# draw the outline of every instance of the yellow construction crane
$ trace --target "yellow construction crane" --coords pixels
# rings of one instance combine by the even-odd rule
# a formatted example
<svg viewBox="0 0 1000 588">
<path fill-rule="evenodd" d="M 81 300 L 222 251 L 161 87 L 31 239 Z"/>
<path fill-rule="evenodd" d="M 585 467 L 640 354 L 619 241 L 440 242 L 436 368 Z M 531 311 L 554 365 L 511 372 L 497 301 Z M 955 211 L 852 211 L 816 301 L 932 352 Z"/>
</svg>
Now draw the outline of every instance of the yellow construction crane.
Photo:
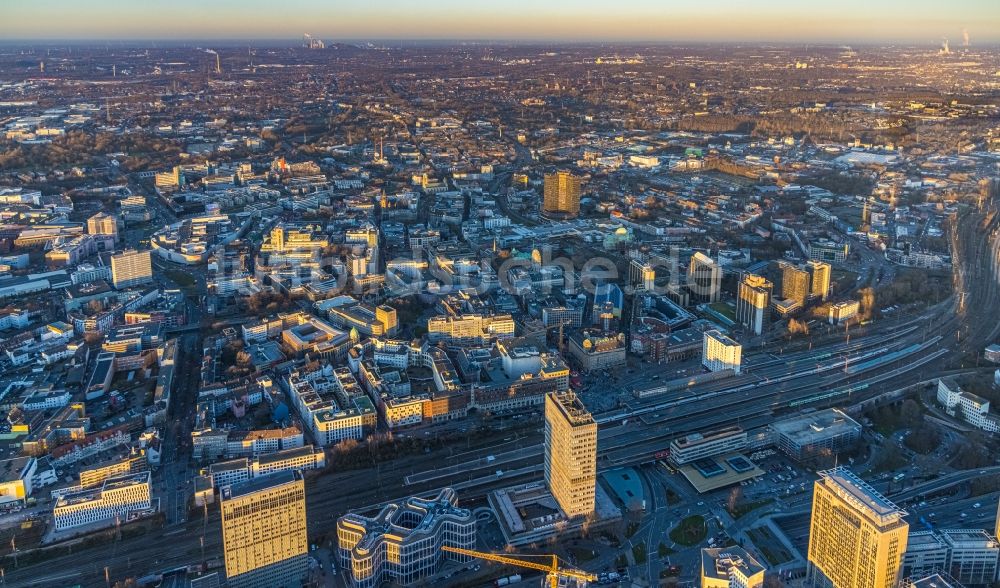
<svg viewBox="0 0 1000 588">
<path fill-rule="evenodd" d="M 467 549 L 443 545 L 442 550 L 448 552 L 469 556 L 489 561 L 547 572 L 547 579 L 550 588 L 558 588 L 558 582 L 560 577 L 593 582 L 597 581 L 597 576 L 581 571 L 559 567 L 559 561 L 556 555 L 540 555 L 535 557 L 550 558 L 550 563 L 532 562 L 497 554 L 481 552 Z"/>
</svg>

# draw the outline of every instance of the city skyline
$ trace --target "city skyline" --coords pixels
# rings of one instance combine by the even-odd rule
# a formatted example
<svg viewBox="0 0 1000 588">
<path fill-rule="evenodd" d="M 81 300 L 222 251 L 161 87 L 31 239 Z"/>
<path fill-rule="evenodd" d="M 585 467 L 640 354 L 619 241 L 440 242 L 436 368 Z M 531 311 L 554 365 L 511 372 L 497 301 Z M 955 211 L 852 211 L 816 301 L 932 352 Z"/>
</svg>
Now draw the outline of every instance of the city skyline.
<svg viewBox="0 0 1000 588">
<path fill-rule="evenodd" d="M 997 9 L 984 1 L 803 5 L 784 0 L 762 3 L 568 2 L 488 4 L 229 0 L 146 2 L 47 0 L 3 9 L 0 35 L 0 583 L 4 586 L 235 588 L 582 588 L 644 586 L 723 588 L 1000 588 L 1000 37 Z"/>
<path fill-rule="evenodd" d="M 515 0 L 500 6 L 470 6 L 451 0 L 440 0 L 419 5 L 393 0 L 374 6 L 357 3 L 326 3 L 313 0 L 293 0 L 283 3 L 282 19 L 276 21 L 270 14 L 271 4 L 258 0 L 215 2 L 209 7 L 191 0 L 182 0 L 158 11 L 147 6 L 115 0 L 99 0 L 85 4 L 60 0 L 43 4 L 22 4 L 4 8 L 10 17 L 0 24 L 0 35 L 10 40 L 193 40 L 197 39 L 258 40 L 295 39 L 307 31 L 317 37 L 348 41 L 369 40 L 486 40 L 527 42 L 726 42 L 924 44 L 933 46 L 948 38 L 958 47 L 966 33 L 979 46 L 1000 42 L 1000 10 L 985 0 L 966 0 L 951 4 L 944 15 L 940 3 L 893 0 L 873 5 L 857 0 L 826 6 L 803 6 L 784 0 L 749 6 L 728 0 L 710 0 L 694 6 L 665 4 L 648 0 L 632 1 L 610 13 L 605 4 L 589 1 L 571 3 L 561 0 L 540 6 L 523 0 Z"/>
</svg>

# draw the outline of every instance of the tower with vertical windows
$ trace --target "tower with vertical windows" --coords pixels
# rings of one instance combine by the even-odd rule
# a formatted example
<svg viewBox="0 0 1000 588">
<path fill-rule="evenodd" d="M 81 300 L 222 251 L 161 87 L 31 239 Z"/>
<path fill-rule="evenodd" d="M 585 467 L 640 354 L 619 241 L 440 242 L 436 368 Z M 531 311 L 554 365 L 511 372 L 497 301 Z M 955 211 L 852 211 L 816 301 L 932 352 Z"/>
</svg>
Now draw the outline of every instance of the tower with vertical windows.
<svg viewBox="0 0 1000 588">
<path fill-rule="evenodd" d="M 579 213 L 580 205 L 581 179 L 575 176 L 568 171 L 561 170 L 544 176 L 544 187 L 543 210 L 546 213 L 570 216 L 574 216 Z"/>
<path fill-rule="evenodd" d="M 597 423 L 573 391 L 563 393 L 548 393 L 545 402 L 545 457 L 544 470 L 547 486 L 563 511 L 569 517 L 590 515 L 595 510 Z"/>
<path fill-rule="evenodd" d="M 221 508 L 225 566 L 228 585 L 234 588 L 298 588 L 302 583 L 307 573 L 308 549 L 304 482 L 300 471 L 286 471 L 253 479 L 221 488 Z"/>
<path fill-rule="evenodd" d="M 907 546 L 909 524 L 902 518 L 908 514 L 845 468 L 841 467 L 820 472 L 814 487 L 808 550 L 808 577 L 814 586 L 842 588 L 894 588 L 899 580 L 902 558 Z"/>
<path fill-rule="evenodd" d="M 753 274 L 747 274 L 739 284 L 737 306 L 737 322 L 750 332 L 756 335 L 761 335 L 766 331 L 770 321 L 770 311 L 769 306 L 774 285 L 764 277 Z"/>
</svg>

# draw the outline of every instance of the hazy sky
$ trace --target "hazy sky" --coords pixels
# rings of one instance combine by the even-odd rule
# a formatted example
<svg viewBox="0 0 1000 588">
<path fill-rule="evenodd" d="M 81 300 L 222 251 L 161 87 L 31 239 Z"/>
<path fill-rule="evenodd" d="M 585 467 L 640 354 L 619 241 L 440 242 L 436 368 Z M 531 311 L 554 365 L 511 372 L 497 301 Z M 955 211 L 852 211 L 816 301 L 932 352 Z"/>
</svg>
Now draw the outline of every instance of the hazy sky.
<svg viewBox="0 0 1000 588">
<path fill-rule="evenodd" d="M 82 0 L 0 0 L 0 39 L 201 39 L 210 37 L 236 39 L 299 38 L 305 31 L 326 40 L 393 39 L 630 40 L 667 41 L 915 42 L 936 44 L 946 36 L 957 47 L 966 28 L 974 44 L 1000 43 L 1000 0 L 625 0 Z"/>
</svg>

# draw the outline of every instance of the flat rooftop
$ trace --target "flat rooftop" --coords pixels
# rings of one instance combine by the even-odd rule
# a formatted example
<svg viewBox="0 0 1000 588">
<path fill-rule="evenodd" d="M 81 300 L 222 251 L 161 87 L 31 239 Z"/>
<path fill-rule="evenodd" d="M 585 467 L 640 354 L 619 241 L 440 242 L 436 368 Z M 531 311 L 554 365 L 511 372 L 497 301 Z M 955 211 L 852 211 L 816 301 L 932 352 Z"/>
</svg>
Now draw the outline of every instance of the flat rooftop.
<svg viewBox="0 0 1000 588">
<path fill-rule="evenodd" d="M 1000 549 L 996 539 L 991 536 L 983 529 L 944 529 L 939 531 L 942 537 L 953 545 L 963 543 L 972 543 L 978 545 L 988 545 L 995 549 Z"/>
<path fill-rule="evenodd" d="M 551 394 L 552 398 L 560 409 L 568 421 L 575 425 L 584 425 L 594 423 L 593 417 L 582 402 L 573 391 L 560 394 Z"/>
<path fill-rule="evenodd" d="M 773 423 L 772 428 L 781 435 L 791 438 L 799 445 L 805 445 L 833 437 L 846 434 L 856 430 L 860 432 L 861 425 L 839 410 L 835 409 L 826 409 L 797 416 Z"/>
<path fill-rule="evenodd" d="M 312 445 L 304 445 L 300 447 L 286 449 L 258 456 L 257 460 L 259 464 L 268 464 L 296 458 L 313 456 L 315 450 Z"/>
<path fill-rule="evenodd" d="M 933 531 L 917 531 L 909 533 L 907 543 L 907 552 L 914 552 L 931 550 L 932 551 L 945 547 L 942 541 Z"/>
<path fill-rule="evenodd" d="M 532 482 L 526 484 L 499 489 L 490 493 L 489 502 L 494 511 L 506 541 L 513 546 L 525 545 L 580 529 L 586 524 L 601 524 L 621 519 L 621 513 L 601 484 L 595 486 L 595 510 L 592 523 L 587 523 L 586 517 L 567 518 L 552 495 L 543 482 Z"/>
<path fill-rule="evenodd" d="M 934 573 L 934 574 L 915 580 L 911 579 L 906 581 L 903 585 L 909 588 L 961 588 L 962 584 L 959 583 L 952 578 L 941 573 Z"/>
<path fill-rule="evenodd" d="M 732 347 L 741 346 L 738 342 L 734 340 L 720 331 L 715 329 L 704 332 L 704 335 L 714 339 L 725 346 Z"/>
<path fill-rule="evenodd" d="M 228 489 L 223 489 L 222 500 L 229 500 L 258 492 L 273 487 L 293 482 L 298 479 L 301 479 L 301 474 L 297 471 L 285 471 L 255 478 L 229 486 Z"/>
<path fill-rule="evenodd" d="M 674 439 L 672 444 L 676 444 L 677 448 L 683 448 L 708 443 L 722 439 L 726 439 L 734 436 L 745 435 L 744 430 L 737 425 L 731 425 L 722 428 L 702 433 L 698 432 L 691 433 L 685 436 Z"/>
<path fill-rule="evenodd" d="M 699 494 L 709 492 L 764 475 L 764 471 L 736 451 L 725 455 L 702 459 L 694 463 L 685 464 L 679 468 L 679 472 L 683 475 Z"/>
<path fill-rule="evenodd" d="M 20 456 L 0 461 L 0 481 L 4 482 L 8 482 L 20 479 L 22 473 L 27 465 L 33 458 L 29 456 Z"/>
<path fill-rule="evenodd" d="M 245 458 L 238 458 L 232 460 L 214 463 L 209 466 L 209 472 L 214 473 L 227 471 L 246 470 L 248 466 L 248 460 Z"/>
<path fill-rule="evenodd" d="M 845 467 L 840 467 L 818 472 L 822 483 L 833 489 L 859 506 L 863 507 L 877 518 L 887 522 L 892 519 L 897 519 L 908 514 Z"/>
<path fill-rule="evenodd" d="M 632 508 L 635 503 L 645 504 L 645 495 L 639 474 L 632 468 L 622 468 L 600 474 L 600 476 L 607 484 L 611 489 L 612 492 L 626 508 Z"/>
<path fill-rule="evenodd" d="M 766 569 L 744 549 L 737 546 L 722 548 L 703 548 L 701 552 L 703 577 L 728 581 L 730 577 L 730 570 L 739 570 L 743 575 L 748 577 L 762 572 Z"/>
</svg>

